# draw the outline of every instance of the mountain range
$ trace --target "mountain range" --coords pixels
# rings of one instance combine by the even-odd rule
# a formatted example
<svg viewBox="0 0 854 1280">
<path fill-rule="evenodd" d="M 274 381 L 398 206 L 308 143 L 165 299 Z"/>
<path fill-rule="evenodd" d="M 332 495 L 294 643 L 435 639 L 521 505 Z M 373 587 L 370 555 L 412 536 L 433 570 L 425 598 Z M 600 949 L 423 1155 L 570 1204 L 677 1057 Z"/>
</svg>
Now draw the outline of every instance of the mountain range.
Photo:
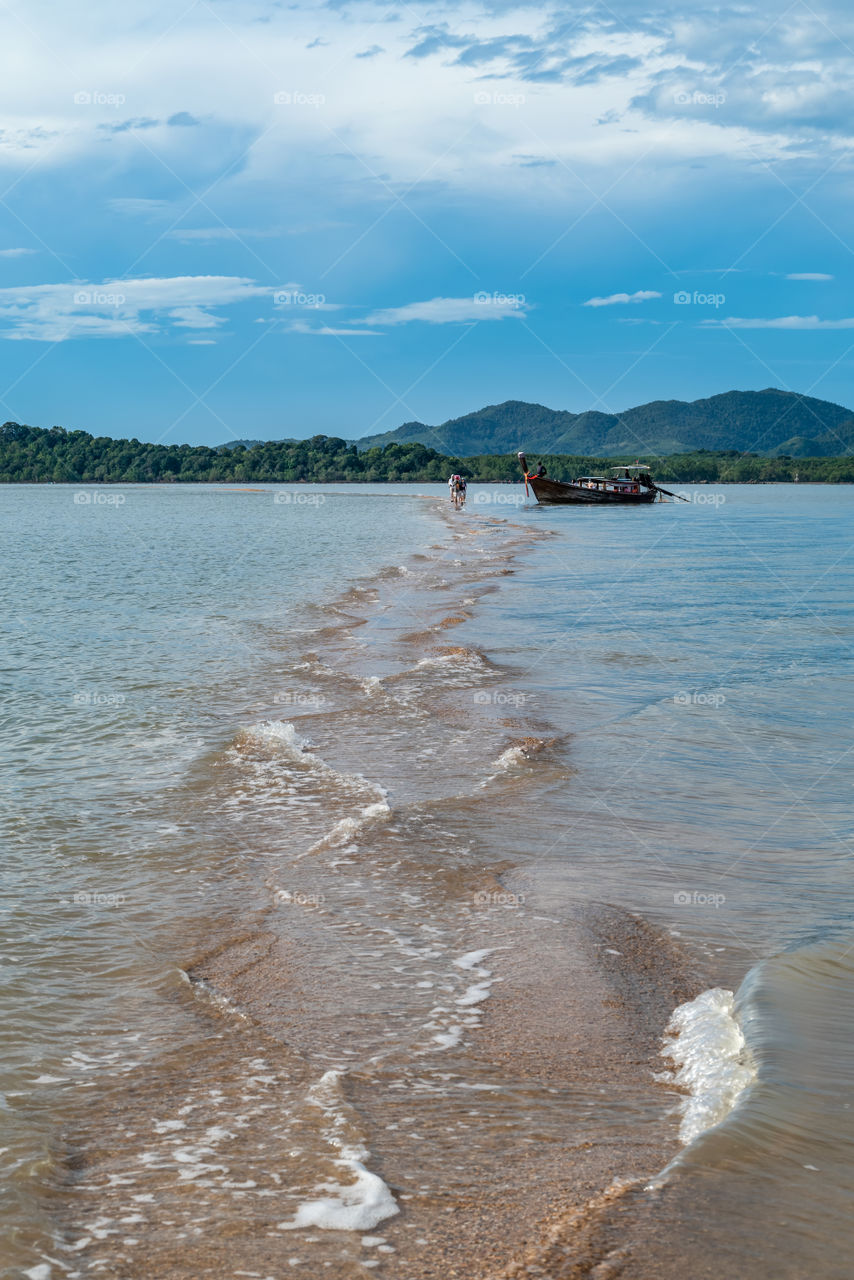
<svg viewBox="0 0 854 1280">
<path fill-rule="evenodd" d="M 839 405 L 799 394 L 771 388 L 761 391 L 732 391 L 692 402 L 674 400 L 656 401 L 615 414 L 588 411 L 576 414 L 522 401 L 507 401 L 449 420 L 437 427 L 411 421 L 394 430 L 354 441 L 360 451 L 377 446 L 418 442 L 444 453 L 460 457 L 511 452 L 522 448 L 531 453 L 613 456 L 630 454 L 663 456 L 700 450 L 749 452 L 770 457 L 842 457 L 854 451 L 854 412 Z"/>
</svg>

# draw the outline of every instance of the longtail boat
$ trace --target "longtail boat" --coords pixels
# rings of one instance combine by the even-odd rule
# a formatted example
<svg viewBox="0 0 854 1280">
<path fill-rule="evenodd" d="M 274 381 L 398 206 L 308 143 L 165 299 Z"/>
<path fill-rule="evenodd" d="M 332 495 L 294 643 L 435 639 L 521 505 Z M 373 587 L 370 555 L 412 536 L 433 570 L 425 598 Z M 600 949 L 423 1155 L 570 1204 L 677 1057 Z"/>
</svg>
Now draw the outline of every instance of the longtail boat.
<svg viewBox="0 0 854 1280">
<path fill-rule="evenodd" d="M 676 498 L 682 498 L 657 485 L 652 478 L 648 464 L 638 462 L 613 468 L 607 476 L 584 476 L 567 483 L 549 478 L 542 464 L 535 472 L 529 472 L 526 455 L 519 451 L 518 458 L 524 474 L 527 494 L 529 484 L 539 504 L 642 505 L 654 502 L 663 495 Z"/>
</svg>

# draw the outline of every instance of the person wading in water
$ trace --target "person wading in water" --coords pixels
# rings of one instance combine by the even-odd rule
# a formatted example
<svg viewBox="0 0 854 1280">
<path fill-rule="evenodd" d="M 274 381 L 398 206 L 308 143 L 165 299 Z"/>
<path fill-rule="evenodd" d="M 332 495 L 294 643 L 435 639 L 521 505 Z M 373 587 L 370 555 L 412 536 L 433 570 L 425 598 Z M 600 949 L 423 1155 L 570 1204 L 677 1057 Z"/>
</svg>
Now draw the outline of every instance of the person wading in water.
<svg viewBox="0 0 854 1280">
<path fill-rule="evenodd" d="M 465 500 L 467 488 L 465 479 L 458 474 L 454 474 L 449 479 L 449 489 L 451 499 L 455 506 L 461 506 Z"/>
</svg>

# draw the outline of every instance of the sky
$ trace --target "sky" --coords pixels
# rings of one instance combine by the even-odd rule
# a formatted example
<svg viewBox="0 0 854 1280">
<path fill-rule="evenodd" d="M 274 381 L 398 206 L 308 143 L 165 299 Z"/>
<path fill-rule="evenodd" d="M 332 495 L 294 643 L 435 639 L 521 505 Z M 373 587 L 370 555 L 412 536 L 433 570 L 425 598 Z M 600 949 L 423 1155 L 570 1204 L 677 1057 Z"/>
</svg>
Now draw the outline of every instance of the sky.
<svg viewBox="0 0 854 1280">
<path fill-rule="evenodd" d="M 697 399 L 730 390 L 781 387 L 854 407 L 854 299 L 852 295 L 854 15 L 840 0 L 720 4 L 390 3 L 258 3 L 254 0 L 108 0 L 11 0 L 0 8 L 0 419 L 174 444 L 332 435 L 353 439 L 415 420 L 432 424 L 508 399 L 614 412 L 655 399 Z"/>
</svg>

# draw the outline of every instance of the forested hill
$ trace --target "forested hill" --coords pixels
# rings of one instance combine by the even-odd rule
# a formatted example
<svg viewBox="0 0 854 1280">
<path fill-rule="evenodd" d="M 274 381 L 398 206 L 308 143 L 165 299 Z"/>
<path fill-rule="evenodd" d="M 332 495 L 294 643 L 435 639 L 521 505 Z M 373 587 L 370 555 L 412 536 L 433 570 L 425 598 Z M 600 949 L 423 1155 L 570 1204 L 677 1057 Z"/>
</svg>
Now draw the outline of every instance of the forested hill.
<svg viewBox="0 0 854 1280">
<path fill-rule="evenodd" d="M 457 470 L 473 481 L 519 481 L 520 474 L 515 453 L 462 457 L 442 454 L 419 443 L 394 444 L 362 451 L 341 439 L 319 436 L 308 440 L 261 443 L 249 449 L 232 443 L 218 448 L 149 444 L 133 440 L 96 437 L 82 431 L 67 431 L 58 426 L 47 430 L 7 422 L 0 430 L 0 482 L 95 484 L 169 482 L 269 483 L 316 482 L 441 482 Z M 805 480 L 854 482 L 854 458 L 772 459 L 752 454 L 700 452 L 660 459 L 653 470 L 661 483 L 700 481 L 770 481 Z M 595 471 L 616 461 L 587 456 L 536 454 L 530 460 L 543 461 L 551 474 L 560 480 Z"/>
<path fill-rule="evenodd" d="M 412 422 L 384 434 L 357 441 L 359 449 L 394 443 L 420 442 L 446 453 L 462 454 L 503 453 L 525 448 L 530 452 L 611 457 L 633 454 L 671 455 L 699 450 L 753 452 L 766 456 L 839 457 L 854 449 L 854 412 L 836 404 L 772 388 L 762 391 L 733 391 L 693 402 L 657 401 L 614 415 L 594 411 L 577 414 L 515 400 L 491 406 L 435 426 Z"/>
</svg>

